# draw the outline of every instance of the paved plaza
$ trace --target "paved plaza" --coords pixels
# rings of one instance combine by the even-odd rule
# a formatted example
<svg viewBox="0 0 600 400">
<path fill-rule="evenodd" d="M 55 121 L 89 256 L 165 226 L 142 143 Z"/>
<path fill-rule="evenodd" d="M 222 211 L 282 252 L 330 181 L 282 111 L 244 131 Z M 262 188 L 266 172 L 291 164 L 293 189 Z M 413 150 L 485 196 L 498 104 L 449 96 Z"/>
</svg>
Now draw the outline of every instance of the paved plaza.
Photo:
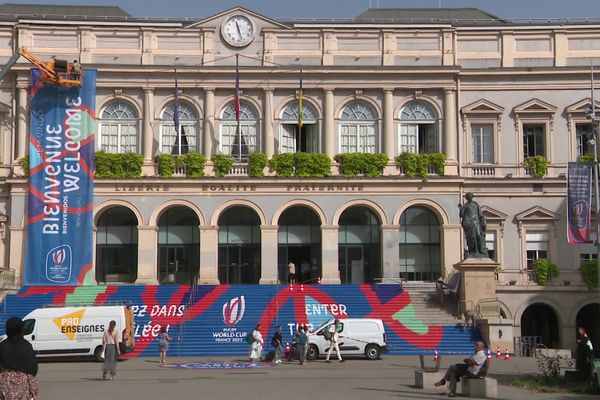
<svg viewBox="0 0 600 400">
<path fill-rule="evenodd" d="M 166 399 L 281 400 L 333 399 L 354 400 L 399 399 L 441 399 L 443 390 L 422 390 L 414 387 L 414 371 L 419 365 L 418 356 L 387 356 L 378 361 L 368 361 L 361 359 L 349 359 L 343 363 L 333 362 L 327 365 L 324 360 L 309 362 L 303 366 L 293 363 L 286 363 L 276 366 L 264 364 L 264 368 L 233 369 L 189 369 L 168 367 L 177 363 L 199 363 L 207 361 L 229 362 L 246 361 L 241 358 L 229 357 L 193 358 L 169 358 L 167 366 L 161 366 L 156 359 L 144 358 L 129 359 L 119 362 L 117 378 L 112 381 L 101 381 L 101 364 L 89 361 L 40 362 L 40 398 L 46 400 L 90 400 L 115 398 L 135 400 Z M 507 386 L 503 383 L 517 375 L 537 372 L 535 360 L 530 358 L 514 358 L 510 361 L 492 359 L 490 375 L 499 381 L 499 398 L 536 400 L 541 399 L 597 399 L 599 396 L 563 394 L 541 394 Z M 463 357 L 442 357 L 442 367 L 461 361 Z"/>
</svg>

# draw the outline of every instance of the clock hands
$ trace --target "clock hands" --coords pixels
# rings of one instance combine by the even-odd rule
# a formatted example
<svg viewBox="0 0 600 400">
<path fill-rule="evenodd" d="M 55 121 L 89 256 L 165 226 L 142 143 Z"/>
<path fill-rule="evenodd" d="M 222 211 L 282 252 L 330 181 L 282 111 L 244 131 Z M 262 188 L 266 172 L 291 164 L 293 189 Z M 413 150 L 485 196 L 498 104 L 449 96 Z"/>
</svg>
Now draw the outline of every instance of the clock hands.
<svg viewBox="0 0 600 400">
<path fill-rule="evenodd" d="M 235 23 L 239 37 L 239 40 L 242 40 L 242 35 L 241 30 L 239 24 L 237 20 L 235 20 Z"/>
</svg>

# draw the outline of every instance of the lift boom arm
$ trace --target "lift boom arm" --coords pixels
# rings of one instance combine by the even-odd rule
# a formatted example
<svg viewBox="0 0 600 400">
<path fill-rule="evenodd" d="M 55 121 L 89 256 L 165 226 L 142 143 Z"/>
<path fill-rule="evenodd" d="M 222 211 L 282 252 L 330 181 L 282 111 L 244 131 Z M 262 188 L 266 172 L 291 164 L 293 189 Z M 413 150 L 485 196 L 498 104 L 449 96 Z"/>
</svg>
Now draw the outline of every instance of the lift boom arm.
<svg viewBox="0 0 600 400">
<path fill-rule="evenodd" d="M 67 69 L 74 64 L 69 64 L 65 61 L 59 61 L 53 60 L 47 63 L 40 60 L 24 48 L 22 46 L 8 61 L 0 71 L 0 80 L 2 80 L 15 64 L 21 56 L 25 58 L 36 67 L 43 72 L 44 82 L 55 84 L 62 86 L 80 86 L 80 82 L 79 77 L 81 72 L 79 69 L 77 78 L 67 74 Z M 61 75 L 57 63 L 61 62 L 61 68 L 66 68 Z"/>
</svg>

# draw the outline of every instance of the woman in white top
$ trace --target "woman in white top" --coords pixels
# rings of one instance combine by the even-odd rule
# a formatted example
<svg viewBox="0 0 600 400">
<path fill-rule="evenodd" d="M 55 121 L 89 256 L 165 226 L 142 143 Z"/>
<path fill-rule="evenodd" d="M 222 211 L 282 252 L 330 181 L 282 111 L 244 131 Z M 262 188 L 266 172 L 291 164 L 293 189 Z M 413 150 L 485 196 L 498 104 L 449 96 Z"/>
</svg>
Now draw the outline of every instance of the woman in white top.
<svg viewBox="0 0 600 400">
<path fill-rule="evenodd" d="M 106 379 L 109 373 L 109 379 L 112 380 L 116 374 L 116 369 L 118 358 L 120 354 L 118 333 L 116 329 L 116 322 L 114 321 L 110 321 L 109 325 L 103 336 L 104 354 L 104 360 L 102 378 Z"/>
<path fill-rule="evenodd" d="M 259 323 L 255 328 L 252 334 L 253 341 L 250 347 L 250 352 L 249 357 L 251 361 L 256 362 L 262 360 L 262 354 L 263 344 L 264 344 L 262 335 L 260 331 L 261 326 Z"/>
</svg>

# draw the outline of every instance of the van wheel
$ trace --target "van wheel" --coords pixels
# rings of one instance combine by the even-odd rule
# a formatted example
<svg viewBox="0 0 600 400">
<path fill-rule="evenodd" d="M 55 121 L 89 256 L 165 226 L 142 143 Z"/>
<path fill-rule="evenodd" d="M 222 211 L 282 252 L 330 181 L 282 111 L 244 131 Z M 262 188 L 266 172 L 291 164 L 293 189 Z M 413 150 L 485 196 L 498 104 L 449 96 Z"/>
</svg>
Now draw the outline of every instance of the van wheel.
<svg viewBox="0 0 600 400">
<path fill-rule="evenodd" d="M 312 360 L 314 360 L 318 358 L 319 354 L 318 348 L 316 345 L 312 344 L 310 344 L 309 347 L 307 354 L 307 359 Z"/>
<path fill-rule="evenodd" d="M 95 361 L 99 362 L 103 362 L 105 360 L 101 357 L 102 353 L 102 346 L 98 346 L 95 350 L 94 352 L 94 356 L 93 356 Z"/>
<path fill-rule="evenodd" d="M 369 344 L 365 349 L 365 357 L 369 360 L 375 360 L 380 358 L 381 352 L 380 348 L 378 345 L 374 344 Z"/>
</svg>

